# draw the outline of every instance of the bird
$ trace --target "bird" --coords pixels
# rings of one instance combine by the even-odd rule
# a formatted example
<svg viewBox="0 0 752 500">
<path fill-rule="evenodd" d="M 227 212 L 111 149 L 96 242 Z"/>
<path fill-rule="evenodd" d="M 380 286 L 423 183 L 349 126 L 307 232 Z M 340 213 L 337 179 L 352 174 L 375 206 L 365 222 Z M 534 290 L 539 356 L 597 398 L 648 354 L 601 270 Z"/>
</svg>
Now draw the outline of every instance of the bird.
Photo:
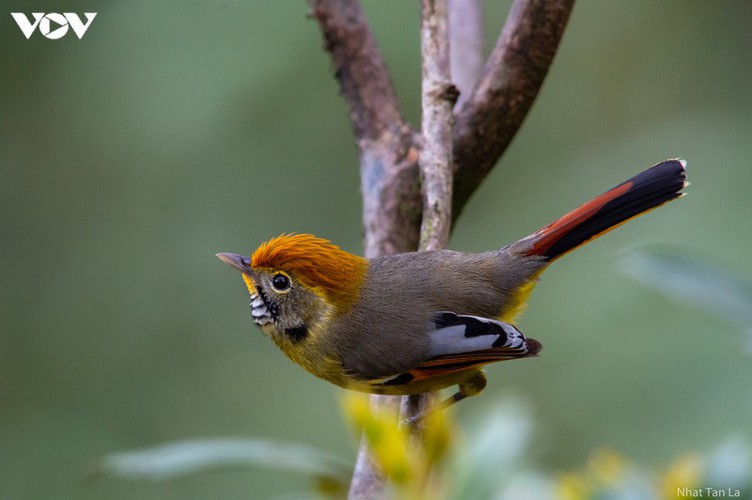
<svg viewBox="0 0 752 500">
<path fill-rule="evenodd" d="M 241 273 L 250 296 L 251 320 L 293 361 L 312 374 L 345 389 L 383 395 L 408 395 L 434 391 L 457 385 L 457 391 L 436 406 L 443 408 L 481 392 L 488 382 L 483 367 L 494 362 L 538 356 L 543 344 L 523 334 L 515 324 L 542 272 L 558 258 L 630 220 L 683 195 L 687 183 L 685 160 L 671 159 L 659 163 L 589 201 L 528 236 L 493 251 L 476 253 L 442 250 L 401 253 L 368 259 L 342 250 L 328 240 L 308 234 L 284 233 L 261 244 L 249 257 L 232 253 L 217 253 L 219 259 Z"/>
</svg>

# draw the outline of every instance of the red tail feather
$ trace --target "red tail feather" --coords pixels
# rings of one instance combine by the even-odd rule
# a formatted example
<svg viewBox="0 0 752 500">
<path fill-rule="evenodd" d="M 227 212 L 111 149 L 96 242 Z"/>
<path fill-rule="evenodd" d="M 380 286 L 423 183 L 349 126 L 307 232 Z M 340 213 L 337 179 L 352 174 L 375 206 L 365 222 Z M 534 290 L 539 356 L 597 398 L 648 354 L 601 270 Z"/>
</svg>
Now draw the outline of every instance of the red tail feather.
<svg viewBox="0 0 752 500">
<path fill-rule="evenodd" d="M 633 218 L 681 196 L 681 190 L 686 186 L 685 161 L 677 159 L 662 162 L 641 173 L 586 203 L 536 232 L 529 238 L 533 240 L 532 248 L 528 251 L 528 255 L 539 255 L 550 261 L 555 259 Z"/>
</svg>

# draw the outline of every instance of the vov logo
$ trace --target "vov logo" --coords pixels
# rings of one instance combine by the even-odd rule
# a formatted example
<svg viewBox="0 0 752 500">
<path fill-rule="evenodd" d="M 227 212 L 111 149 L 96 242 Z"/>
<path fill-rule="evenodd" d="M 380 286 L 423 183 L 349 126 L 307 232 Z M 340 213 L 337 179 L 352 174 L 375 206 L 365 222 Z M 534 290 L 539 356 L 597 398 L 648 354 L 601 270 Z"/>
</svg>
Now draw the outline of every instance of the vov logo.
<svg viewBox="0 0 752 500">
<path fill-rule="evenodd" d="M 75 13 L 68 12 L 64 13 L 46 13 L 35 12 L 31 14 L 33 17 L 33 22 L 23 13 L 13 11 L 12 16 L 26 38 L 29 39 L 38 27 L 41 34 L 45 37 L 52 40 L 60 39 L 68 33 L 70 27 L 78 38 L 82 38 L 92 23 L 97 13 L 85 13 L 86 23 Z"/>
</svg>

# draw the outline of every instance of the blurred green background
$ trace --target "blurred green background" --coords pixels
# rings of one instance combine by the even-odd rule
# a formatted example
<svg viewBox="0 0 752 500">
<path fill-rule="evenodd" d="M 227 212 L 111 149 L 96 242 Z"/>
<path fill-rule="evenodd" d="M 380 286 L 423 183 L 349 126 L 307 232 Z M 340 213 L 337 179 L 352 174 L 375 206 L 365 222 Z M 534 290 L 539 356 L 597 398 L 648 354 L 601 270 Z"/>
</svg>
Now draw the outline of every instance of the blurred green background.
<svg viewBox="0 0 752 500">
<path fill-rule="evenodd" d="M 285 231 L 312 232 L 360 253 L 362 236 L 357 157 L 347 117 L 317 27 L 303 1 L 163 1 L 75 2 L 1 1 L 0 50 L 0 499 L 80 499 L 263 498 L 307 487 L 307 480 L 275 471 L 229 471 L 159 484 L 81 480 L 99 457 L 111 452 L 200 436 L 260 436 L 301 442 L 353 458 L 355 438 L 344 424 L 338 404 L 340 391 L 295 367 L 251 324 L 243 282 L 213 256 L 218 251 L 248 252 L 265 239 Z M 595 447 L 608 446 L 639 462 L 659 467 L 680 453 L 707 448 L 749 425 L 752 408 L 751 361 L 742 355 L 740 332 L 706 313 L 681 306 L 629 279 L 619 268 L 624 251 L 655 241 L 702 255 L 752 280 L 750 214 L 752 131 L 752 2 L 646 1 L 578 2 L 558 55 L 535 106 L 503 160 L 469 204 L 457 226 L 450 247 L 470 251 L 488 250 L 522 237 L 584 201 L 662 159 L 679 156 L 689 160 L 690 195 L 564 258 L 544 275 L 520 327 L 546 345 L 541 358 L 490 367 L 487 393 L 460 406 L 459 419 L 468 424 L 497 400 L 513 393 L 528 402 L 536 420 L 535 457 L 552 471 L 578 468 Z M 364 3 L 388 62 L 405 114 L 415 124 L 419 118 L 418 6 L 416 2 L 373 0 Z M 38 33 L 26 41 L 8 13 L 16 11 L 99 12 L 84 39 L 45 40 Z M 490 46 L 506 16 L 509 2 L 488 2 L 486 21 Z"/>
</svg>

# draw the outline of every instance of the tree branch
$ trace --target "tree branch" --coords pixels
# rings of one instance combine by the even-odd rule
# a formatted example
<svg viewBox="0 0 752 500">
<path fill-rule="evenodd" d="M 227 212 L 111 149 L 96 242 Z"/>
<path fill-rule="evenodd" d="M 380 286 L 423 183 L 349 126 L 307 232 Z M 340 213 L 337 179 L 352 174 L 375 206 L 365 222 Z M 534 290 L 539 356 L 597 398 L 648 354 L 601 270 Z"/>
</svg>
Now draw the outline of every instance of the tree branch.
<svg viewBox="0 0 752 500">
<path fill-rule="evenodd" d="M 369 257 L 415 250 L 418 245 L 421 205 L 417 163 L 418 157 L 417 134 L 404 120 L 399 111 L 396 97 L 383 58 L 360 5 L 356 0 L 308 0 L 323 35 L 326 50 L 331 54 L 335 73 L 343 97 L 347 103 L 351 122 L 360 154 L 362 190 L 364 202 L 365 254 Z"/>
<path fill-rule="evenodd" d="M 574 4 L 574 0 L 515 0 L 504 27 L 488 60 L 473 95 L 463 103 L 456 113 L 454 148 L 455 176 L 454 213 L 455 220 L 467 201 L 486 176 L 509 145 L 531 107 L 535 99 L 552 62 Z"/>
<path fill-rule="evenodd" d="M 445 248 L 449 239 L 451 226 L 452 184 L 452 111 L 459 92 L 451 82 L 450 71 L 447 0 L 421 0 L 421 27 L 422 83 L 421 97 L 422 111 L 422 146 L 419 158 L 419 163 L 423 200 L 423 211 L 419 250 L 436 250 Z M 402 419 L 409 421 L 427 410 L 430 394 L 419 394 L 404 397 L 402 403 Z"/>
<path fill-rule="evenodd" d="M 458 91 L 451 82 L 449 62 L 449 48 L 447 10 L 447 0 L 421 0 L 422 19 L 421 28 L 422 74 L 422 146 L 419 158 L 419 164 L 423 197 L 423 212 L 420 245 L 420 250 L 435 250 L 445 248 L 449 239 L 451 223 L 452 179 L 452 109 L 458 97 Z"/>
<path fill-rule="evenodd" d="M 324 40 L 325 48 L 332 56 L 335 74 L 343 97 L 347 103 L 354 134 L 358 140 L 368 139 L 377 140 L 395 123 L 402 122 L 395 94 L 387 72 L 386 67 L 370 27 L 358 2 L 349 0 L 310 0 L 312 15 L 318 21 Z"/>
<path fill-rule="evenodd" d="M 357 0 L 308 0 L 332 58 L 335 74 L 346 102 L 359 151 L 364 206 L 365 254 L 368 258 L 418 249 L 419 235 L 422 249 L 444 248 L 452 221 L 509 144 L 531 106 L 554 55 L 574 0 L 516 0 L 503 31 L 477 85 L 477 70 L 456 64 L 456 76 L 465 96 L 455 112 L 456 128 L 452 137 L 451 112 L 457 90 L 450 84 L 447 42 L 446 0 L 422 0 L 423 92 L 423 148 L 419 154 L 420 138 L 401 116 L 383 58 Z M 476 35 L 482 42 L 481 19 L 472 20 L 468 9 L 479 7 L 478 0 L 450 0 L 455 20 L 453 38 L 457 40 L 458 52 L 466 62 L 483 52 L 481 45 L 475 49 L 462 35 Z M 362 443 L 351 484 L 350 498 L 373 498 L 384 494 L 385 479 L 371 459 L 366 446 Z M 408 416 L 418 414 L 425 406 L 426 396 L 404 398 Z M 398 404 L 398 397 L 371 396 L 371 406 Z M 424 187 L 422 205 L 418 163 L 419 156 Z M 426 223 L 420 232 L 422 212 Z"/>
</svg>

